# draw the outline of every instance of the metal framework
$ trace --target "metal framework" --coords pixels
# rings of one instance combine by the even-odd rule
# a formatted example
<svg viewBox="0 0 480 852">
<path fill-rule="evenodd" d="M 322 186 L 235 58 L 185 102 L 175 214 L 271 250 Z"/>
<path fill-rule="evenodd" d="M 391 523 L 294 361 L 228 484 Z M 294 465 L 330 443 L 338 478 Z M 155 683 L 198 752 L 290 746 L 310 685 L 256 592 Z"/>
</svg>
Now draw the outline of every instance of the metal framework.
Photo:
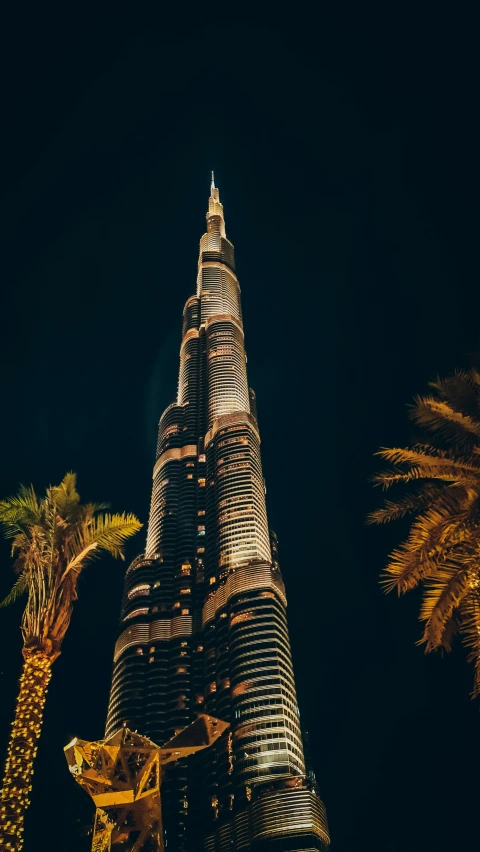
<svg viewBox="0 0 480 852">
<path fill-rule="evenodd" d="M 224 722 L 207 715 L 202 715 L 160 747 L 147 738 L 122 727 L 111 736 L 101 741 L 89 742 L 76 738 L 64 748 L 70 771 L 82 788 L 88 792 L 96 806 L 96 812 L 91 852 L 107 852 L 121 847 L 123 852 L 160 852 L 164 849 L 160 792 L 164 766 L 210 746 L 220 737 L 229 726 Z"/>
</svg>

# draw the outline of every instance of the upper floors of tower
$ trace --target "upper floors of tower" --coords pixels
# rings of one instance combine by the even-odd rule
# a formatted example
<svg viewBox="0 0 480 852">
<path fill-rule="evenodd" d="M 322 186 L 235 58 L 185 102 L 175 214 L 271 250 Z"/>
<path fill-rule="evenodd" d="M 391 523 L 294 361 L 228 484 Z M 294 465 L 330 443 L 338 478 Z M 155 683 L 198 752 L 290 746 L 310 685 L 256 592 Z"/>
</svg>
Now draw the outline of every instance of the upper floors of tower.
<svg viewBox="0 0 480 852">
<path fill-rule="evenodd" d="M 201 239 L 200 244 L 199 265 L 204 260 L 209 260 L 208 254 L 215 256 L 220 255 L 222 260 L 226 263 L 234 270 L 234 251 L 232 243 L 227 239 L 226 234 L 223 207 L 219 195 L 219 189 L 215 186 L 213 172 L 208 207 L 206 216 L 207 224 L 207 230 Z"/>
<path fill-rule="evenodd" d="M 223 206 L 220 201 L 218 188 L 214 186 L 213 175 L 207 214 L 207 231 L 200 239 L 196 295 L 199 301 L 199 322 L 204 323 L 211 317 L 219 315 L 231 315 L 237 322 L 242 323 L 239 283 L 235 271 L 234 248 L 226 236 Z M 190 305 L 187 301 L 188 309 L 191 315 Z M 187 328 L 193 326 L 187 324 Z"/>
</svg>

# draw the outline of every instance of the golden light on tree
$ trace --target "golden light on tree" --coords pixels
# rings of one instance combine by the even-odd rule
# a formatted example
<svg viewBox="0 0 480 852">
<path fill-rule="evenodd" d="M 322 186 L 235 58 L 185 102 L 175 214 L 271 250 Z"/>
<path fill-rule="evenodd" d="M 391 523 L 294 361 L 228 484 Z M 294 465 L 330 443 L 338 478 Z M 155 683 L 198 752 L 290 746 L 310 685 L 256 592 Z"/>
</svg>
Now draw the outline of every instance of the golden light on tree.
<svg viewBox="0 0 480 852">
<path fill-rule="evenodd" d="M 469 660 L 475 665 L 474 696 L 480 695 L 480 374 L 473 369 L 469 371 L 456 371 L 452 376 L 429 383 L 433 391 L 430 395 L 416 397 L 410 411 L 411 419 L 429 436 L 424 443 L 414 443 L 406 448 L 381 449 L 378 454 L 391 466 L 374 477 L 374 482 L 386 489 L 399 485 L 408 487 L 408 491 L 396 500 L 386 499 L 383 506 L 370 514 L 369 523 L 380 524 L 413 515 L 408 537 L 390 555 L 383 579 L 387 591 L 397 590 L 400 595 L 419 586 L 424 590 L 419 619 L 424 623 L 422 642 L 427 652 L 442 648 L 449 651 L 453 637 L 459 633 L 469 650 Z"/>
<path fill-rule="evenodd" d="M 78 578 L 86 564 L 103 551 L 117 557 L 123 557 L 123 544 L 140 529 L 141 524 L 133 514 L 108 514 L 105 504 L 80 504 L 75 474 L 69 472 L 58 486 L 48 488 L 44 497 L 38 497 L 33 488 L 22 487 L 17 495 L 0 502 L 0 523 L 6 537 L 12 540 L 12 553 L 17 580 L 2 605 L 13 603 L 22 594 L 27 595 L 22 620 L 23 651 L 24 663 L 8 749 L 3 785 L 0 796 L 0 849 L 17 851 L 23 847 L 23 829 L 25 812 L 30 802 L 34 762 L 41 730 L 45 701 L 53 663 L 60 653 L 62 642 L 70 622 L 73 604 L 77 597 Z"/>
</svg>

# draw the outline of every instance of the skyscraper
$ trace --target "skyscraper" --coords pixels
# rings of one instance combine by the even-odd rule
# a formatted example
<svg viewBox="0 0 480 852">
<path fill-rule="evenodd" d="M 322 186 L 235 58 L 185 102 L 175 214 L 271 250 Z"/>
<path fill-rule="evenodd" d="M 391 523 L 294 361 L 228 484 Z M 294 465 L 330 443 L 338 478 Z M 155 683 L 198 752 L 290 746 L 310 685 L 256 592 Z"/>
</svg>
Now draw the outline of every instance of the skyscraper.
<svg viewBox="0 0 480 852">
<path fill-rule="evenodd" d="M 196 295 L 189 298 L 184 308 L 177 401 L 168 407 L 160 418 L 146 550 L 132 562 L 126 573 L 119 637 L 115 646 L 113 675 L 106 732 L 108 736 L 124 724 L 160 744 L 203 712 L 231 723 L 230 730 L 214 746 L 197 757 L 172 765 L 163 785 L 163 809 L 168 850 L 222 852 L 229 850 L 325 850 L 329 842 L 325 811 L 312 776 L 307 778 L 287 626 L 285 590 L 279 566 L 276 536 L 268 528 L 255 395 L 248 386 L 239 283 L 235 272 L 233 244 L 226 237 L 223 209 L 212 175 L 206 230 L 200 241 Z"/>
</svg>

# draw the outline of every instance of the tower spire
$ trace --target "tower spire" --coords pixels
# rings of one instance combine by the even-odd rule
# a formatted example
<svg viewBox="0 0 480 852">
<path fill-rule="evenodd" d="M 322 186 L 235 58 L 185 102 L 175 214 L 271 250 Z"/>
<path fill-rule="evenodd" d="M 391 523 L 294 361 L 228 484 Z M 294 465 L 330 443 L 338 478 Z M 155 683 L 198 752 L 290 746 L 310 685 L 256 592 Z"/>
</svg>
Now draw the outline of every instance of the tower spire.
<svg viewBox="0 0 480 852">
<path fill-rule="evenodd" d="M 211 181 L 210 194 L 208 204 L 207 221 L 212 217 L 220 217 L 220 222 L 215 227 L 220 228 L 219 234 L 222 238 L 226 238 L 224 221 L 223 216 L 223 207 L 220 201 L 219 190 L 215 185 L 214 173 L 212 169 L 211 176 Z M 209 234 L 211 231 L 211 227 L 209 224 L 208 230 Z"/>
</svg>

